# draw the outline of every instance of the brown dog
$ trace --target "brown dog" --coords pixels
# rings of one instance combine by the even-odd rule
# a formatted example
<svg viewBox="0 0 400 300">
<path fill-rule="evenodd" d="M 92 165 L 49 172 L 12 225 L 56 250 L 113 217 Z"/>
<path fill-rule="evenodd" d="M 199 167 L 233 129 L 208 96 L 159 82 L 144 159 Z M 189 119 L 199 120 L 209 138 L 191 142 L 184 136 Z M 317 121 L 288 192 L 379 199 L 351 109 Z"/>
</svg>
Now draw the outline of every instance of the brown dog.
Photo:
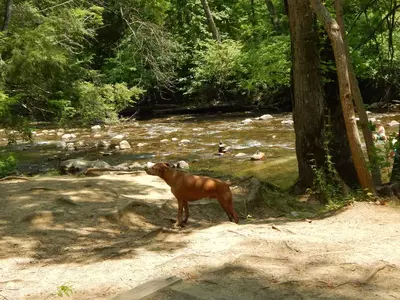
<svg viewBox="0 0 400 300">
<path fill-rule="evenodd" d="M 173 168 L 167 163 L 160 163 L 152 164 L 150 163 L 146 169 L 146 174 L 158 176 L 164 180 L 171 188 L 171 191 L 178 201 L 178 208 L 177 225 L 182 226 L 188 222 L 189 214 L 188 201 L 195 201 L 204 198 L 212 198 L 216 199 L 227 214 L 230 221 L 232 222 L 239 223 L 239 219 L 233 207 L 232 194 L 230 188 L 229 189 L 230 184 L 220 180 L 204 176 L 198 176 Z M 182 222 L 182 216 L 183 208 L 185 211 L 185 218 Z"/>
</svg>

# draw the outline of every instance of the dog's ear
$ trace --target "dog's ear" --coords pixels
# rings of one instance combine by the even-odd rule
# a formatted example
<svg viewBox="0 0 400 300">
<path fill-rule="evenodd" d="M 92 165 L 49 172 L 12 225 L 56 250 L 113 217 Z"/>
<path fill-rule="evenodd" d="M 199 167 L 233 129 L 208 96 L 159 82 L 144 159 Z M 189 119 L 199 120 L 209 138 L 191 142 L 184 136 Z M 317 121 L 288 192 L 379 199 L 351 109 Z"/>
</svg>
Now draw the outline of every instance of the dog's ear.
<svg viewBox="0 0 400 300">
<path fill-rule="evenodd" d="M 171 166 L 169 163 L 163 163 L 162 165 L 162 169 L 163 171 L 168 169 L 172 167 Z"/>
</svg>

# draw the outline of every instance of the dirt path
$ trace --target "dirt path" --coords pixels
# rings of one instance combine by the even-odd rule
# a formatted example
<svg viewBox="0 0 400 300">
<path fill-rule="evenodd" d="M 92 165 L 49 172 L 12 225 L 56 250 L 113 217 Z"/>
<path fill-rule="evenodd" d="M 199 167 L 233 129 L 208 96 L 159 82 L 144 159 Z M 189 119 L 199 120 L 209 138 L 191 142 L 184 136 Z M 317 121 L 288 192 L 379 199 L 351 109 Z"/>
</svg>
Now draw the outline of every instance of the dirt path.
<svg viewBox="0 0 400 300">
<path fill-rule="evenodd" d="M 218 206 L 204 202 L 191 205 L 191 225 L 180 231 L 169 230 L 176 215 L 176 205 L 166 185 L 159 179 L 140 173 L 134 175 L 110 175 L 93 178 L 52 177 L 35 179 L 27 182 L 0 182 L 0 299 L 58 299 L 57 290 L 62 285 L 70 286 L 74 294 L 67 299 L 110 299 L 115 295 L 159 276 L 172 275 L 183 278 L 184 282 L 152 295 L 148 299 L 383 299 L 400 299 L 400 212 L 398 208 L 359 203 L 334 216 L 311 222 L 267 219 L 237 226 L 226 221 L 226 216 Z"/>
</svg>

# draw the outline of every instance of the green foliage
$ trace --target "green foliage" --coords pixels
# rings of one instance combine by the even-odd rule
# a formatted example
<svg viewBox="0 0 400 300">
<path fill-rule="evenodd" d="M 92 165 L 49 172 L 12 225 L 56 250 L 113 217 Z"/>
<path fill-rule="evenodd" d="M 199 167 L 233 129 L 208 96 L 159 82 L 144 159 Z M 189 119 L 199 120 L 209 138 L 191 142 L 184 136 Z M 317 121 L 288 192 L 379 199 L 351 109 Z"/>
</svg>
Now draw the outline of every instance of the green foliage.
<svg viewBox="0 0 400 300">
<path fill-rule="evenodd" d="M 222 40 L 220 44 L 213 41 L 200 0 L 168 0 L 74 1 L 52 0 L 36 1 L 22 0 L 14 2 L 10 25 L 7 31 L 0 33 L 0 126 L 24 128 L 26 120 L 65 121 L 79 118 L 83 123 L 102 118 L 115 118 L 118 112 L 140 97 L 152 100 L 166 91 L 172 94 L 179 90 L 184 92 L 187 104 L 195 103 L 199 100 L 212 101 L 244 101 L 263 104 L 273 101 L 284 101 L 281 96 L 290 84 L 290 45 L 289 28 L 283 1 L 272 0 L 273 12 L 264 0 L 211 0 L 209 5 Z M 344 10 L 350 50 L 358 78 L 392 91 L 400 87 L 398 72 L 400 68 L 400 32 L 394 29 L 399 15 L 393 15 L 393 1 L 346 0 Z M 321 62 L 322 73 L 331 73 L 336 68 L 332 62 Z M 333 1 L 327 1 L 327 6 L 333 13 Z M 4 2 L 0 2 L 0 11 L 4 12 Z"/>
<path fill-rule="evenodd" d="M 0 178 L 12 174 L 15 170 L 17 165 L 17 161 L 13 155 L 11 154 L 10 154 L 6 157 L 0 157 Z"/>
<path fill-rule="evenodd" d="M 121 83 L 113 84 L 115 85 L 108 84 L 97 86 L 89 82 L 78 82 L 75 87 L 77 94 L 77 102 L 75 106 L 75 109 L 71 108 L 65 111 L 67 118 L 77 118 L 86 124 L 98 120 L 105 120 L 116 121 L 118 112 L 125 108 L 133 102 L 132 98 L 137 99 L 143 91 L 142 89 L 136 88 L 129 89 L 125 84 Z"/>
<path fill-rule="evenodd" d="M 311 160 L 311 167 L 314 172 L 314 178 L 313 187 L 311 192 L 316 196 L 321 203 L 337 205 L 335 204 L 342 204 L 343 201 L 348 201 L 344 199 L 344 188 L 340 178 L 335 168 L 329 148 L 329 145 L 332 141 L 332 136 L 329 125 L 330 123 L 329 118 L 328 120 L 325 132 L 326 136 L 324 140 L 325 160 L 325 164 L 322 166 L 316 166 L 315 160 Z"/>
<path fill-rule="evenodd" d="M 63 284 L 57 288 L 57 296 L 61 297 L 66 296 L 68 297 L 72 295 L 73 294 L 73 290 L 71 285 Z"/>
<path fill-rule="evenodd" d="M 240 42 L 230 40 L 226 40 L 221 43 L 219 43 L 213 40 L 208 40 L 205 42 L 200 44 L 201 50 L 196 51 L 194 61 L 195 66 L 192 70 L 193 76 L 187 91 L 187 93 L 203 92 L 207 89 L 216 89 L 222 91 L 226 91 L 235 92 L 236 88 L 236 80 L 238 79 L 240 72 L 240 65 L 242 57 L 241 53 L 242 46 Z"/>
<path fill-rule="evenodd" d="M 213 40 L 209 40 L 204 43 L 200 43 L 201 47 L 196 53 L 194 61 L 194 65 L 187 89 L 187 94 L 200 93 L 204 93 L 208 90 L 216 90 L 223 93 L 246 95 L 251 95 L 253 99 L 259 98 L 260 95 L 264 94 L 271 95 L 275 92 L 284 87 L 288 87 L 290 83 L 290 71 L 289 46 L 290 42 L 288 36 L 276 36 L 258 44 L 250 45 L 245 48 L 243 44 L 237 41 L 227 39 L 220 43 Z"/>
</svg>

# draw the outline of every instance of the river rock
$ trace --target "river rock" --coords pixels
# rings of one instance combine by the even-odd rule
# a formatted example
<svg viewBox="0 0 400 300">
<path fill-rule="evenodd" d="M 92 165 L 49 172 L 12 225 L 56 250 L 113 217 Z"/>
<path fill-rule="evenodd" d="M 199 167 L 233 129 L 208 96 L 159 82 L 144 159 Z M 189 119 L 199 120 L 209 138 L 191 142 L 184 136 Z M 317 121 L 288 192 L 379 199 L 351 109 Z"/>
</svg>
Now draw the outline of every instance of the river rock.
<svg viewBox="0 0 400 300">
<path fill-rule="evenodd" d="M 95 125 L 91 127 L 91 130 L 94 131 L 100 131 L 101 130 L 101 126 L 99 125 Z"/>
<path fill-rule="evenodd" d="M 167 143 L 170 141 L 168 139 L 164 139 L 159 142 L 163 143 Z"/>
<path fill-rule="evenodd" d="M 103 136 L 101 134 L 97 133 L 93 135 L 93 138 L 100 138 Z"/>
<path fill-rule="evenodd" d="M 259 160 L 263 160 L 265 157 L 265 153 L 257 151 L 254 155 L 251 156 L 251 160 L 255 160 L 255 161 Z"/>
<path fill-rule="evenodd" d="M 294 121 L 289 119 L 287 120 L 285 120 L 281 121 L 281 124 L 291 125 L 294 124 Z"/>
<path fill-rule="evenodd" d="M 60 167 L 60 171 L 62 174 L 66 174 L 71 173 L 73 174 L 81 172 L 89 168 L 111 168 L 111 166 L 107 163 L 103 161 L 98 160 L 94 161 L 89 161 L 82 159 L 77 158 L 79 159 L 72 159 L 61 162 Z"/>
<path fill-rule="evenodd" d="M 182 139 L 180 142 L 180 143 L 185 144 L 187 144 L 191 142 L 190 140 L 186 139 Z"/>
<path fill-rule="evenodd" d="M 114 136 L 113 136 L 111 140 L 111 145 L 119 145 L 119 143 L 123 140 L 125 136 L 121 134 L 119 134 Z"/>
<path fill-rule="evenodd" d="M 66 150 L 69 151 L 74 151 L 75 149 L 74 143 L 70 142 L 71 143 L 67 143 L 66 146 Z"/>
<path fill-rule="evenodd" d="M 60 137 L 64 140 L 71 140 L 76 138 L 76 135 L 72 133 L 70 134 L 64 134 Z"/>
<path fill-rule="evenodd" d="M 138 142 L 137 147 L 143 147 L 149 144 L 147 143 L 139 143 Z"/>
<path fill-rule="evenodd" d="M 234 157 L 238 158 L 245 157 L 248 155 L 245 153 L 236 153 L 238 154 L 234 155 Z"/>
<path fill-rule="evenodd" d="M 394 120 L 392 120 L 392 121 L 387 124 L 387 125 L 391 127 L 399 125 L 399 122 Z"/>
<path fill-rule="evenodd" d="M 182 160 L 177 163 L 177 168 L 184 169 L 189 169 L 189 164 L 185 161 Z"/>
<path fill-rule="evenodd" d="M 241 124 L 249 124 L 253 122 L 251 119 L 246 119 L 242 121 L 241 120 Z"/>
<path fill-rule="evenodd" d="M 145 167 L 143 166 L 138 162 L 135 162 L 129 165 L 129 169 L 142 169 Z"/>
<path fill-rule="evenodd" d="M 79 141 L 75 143 L 75 149 L 83 149 L 87 147 L 87 144 L 83 141 Z"/>
<path fill-rule="evenodd" d="M 178 138 L 175 137 L 170 140 L 174 141 L 178 141 Z"/>
<path fill-rule="evenodd" d="M 106 141 L 102 140 L 104 141 L 99 141 L 97 145 L 98 148 L 103 149 L 108 149 L 110 147 L 111 143 L 107 141 Z"/>
<path fill-rule="evenodd" d="M 120 150 L 124 150 L 132 148 L 131 147 L 131 146 L 128 141 L 124 140 L 120 142 L 119 145 Z"/>
<path fill-rule="evenodd" d="M 65 141 L 40 141 L 32 143 L 32 147 L 43 148 L 53 148 L 64 149 L 68 146 L 67 145 Z"/>
<path fill-rule="evenodd" d="M 268 120 L 273 118 L 273 116 L 269 114 L 265 114 L 257 118 L 259 120 Z"/>
</svg>

